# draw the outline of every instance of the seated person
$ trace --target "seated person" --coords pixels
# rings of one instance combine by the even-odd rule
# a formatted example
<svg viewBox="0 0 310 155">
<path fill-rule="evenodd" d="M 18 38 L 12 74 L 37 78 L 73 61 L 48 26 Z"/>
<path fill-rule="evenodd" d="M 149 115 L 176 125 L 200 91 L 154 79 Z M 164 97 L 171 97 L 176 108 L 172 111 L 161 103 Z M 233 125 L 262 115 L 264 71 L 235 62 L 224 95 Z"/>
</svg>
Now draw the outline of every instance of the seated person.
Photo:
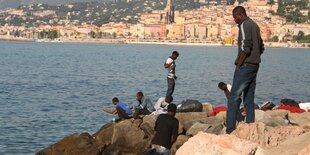
<svg viewBox="0 0 310 155">
<path fill-rule="evenodd" d="M 133 118 L 135 119 L 139 118 L 139 115 L 148 115 L 152 113 L 152 112 L 156 110 L 155 109 L 150 99 L 144 96 L 145 95 L 141 92 L 138 92 L 136 96 L 136 100 L 138 101 L 138 105 L 136 106 L 135 107 L 135 113 L 133 114 Z"/>
<path fill-rule="evenodd" d="M 166 113 L 167 113 L 167 106 L 173 101 L 173 97 L 171 96 L 165 96 L 167 97 L 162 97 L 158 99 L 158 100 L 155 104 L 155 106 L 154 104 L 155 111 L 151 113 L 155 115 Z"/>
<path fill-rule="evenodd" d="M 107 108 L 105 108 L 102 110 L 108 113 L 114 114 L 118 114 L 120 120 L 124 119 L 128 119 L 132 117 L 129 116 L 133 113 L 131 109 L 127 107 L 125 103 L 119 102 L 118 98 L 114 97 L 112 100 L 112 102 L 114 105 L 115 106 L 111 109 Z"/>
<path fill-rule="evenodd" d="M 301 113 L 305 112 L 305 110 L 300 108 L 299 103 L 292 99 L 282 99 L 280 102 L 280 103 L 279 107 L 275 108 L 278 109 L 287 110 L 293 113 Z"/>
<path fill-rule="evenodd" d="M 175 118 L 176 110 L 177 108 L 175 104 L 169 104 L 167 108 L 169 113 L 165 114 L 160 114 L 157 119 L 155 123 L 155 128 L 154 126 L 155 133 L 154 137 L 152 140 L 152 147 L 156 153 L 154 154 L 168 155 L 172 154 L 170 150 L 172 145 L 177 139 L 178 134 L 179 122 L 177 118 Z"/>
</svg>

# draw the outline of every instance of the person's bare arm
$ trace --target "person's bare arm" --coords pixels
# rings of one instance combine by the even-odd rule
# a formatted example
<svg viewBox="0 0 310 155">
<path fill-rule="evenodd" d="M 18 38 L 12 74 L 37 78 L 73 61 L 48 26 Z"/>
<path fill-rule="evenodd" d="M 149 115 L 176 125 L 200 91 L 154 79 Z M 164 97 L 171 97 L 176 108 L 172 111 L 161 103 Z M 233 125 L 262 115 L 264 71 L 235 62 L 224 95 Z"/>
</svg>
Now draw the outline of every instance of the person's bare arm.
<svg viewBox="0 0 310 155">
<path fill-rule="evenodd" d="M 172 65 L 173 61 L 172 62 L 168 64 L 166 62 L 164 65 L 165 68 L 168 68 Z"/>
<path fill-rule="evenodd" d="M 103 112 L 104 111 L 111 114 L 116 114 L 117 112 L 116 108 L 111 109 L 107 108 L 103 108 Z"/>
</svg>

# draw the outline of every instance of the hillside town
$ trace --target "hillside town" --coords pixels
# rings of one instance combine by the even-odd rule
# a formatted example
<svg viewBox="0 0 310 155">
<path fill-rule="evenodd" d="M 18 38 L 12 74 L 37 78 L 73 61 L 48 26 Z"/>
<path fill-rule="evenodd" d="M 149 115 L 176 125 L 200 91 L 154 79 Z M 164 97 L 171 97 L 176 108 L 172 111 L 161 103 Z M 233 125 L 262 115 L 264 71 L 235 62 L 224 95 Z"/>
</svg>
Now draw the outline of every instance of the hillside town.
<svg viewBox="0 0 310 155">
<path fill-rule="evenodd" d="M 30 26 L 25 23 L 20 25 L 15 25 L 6 23 L 0 27 L 0 39 L 6 40 L 43 41 L 68 42 L 92 42 L 107 43 L 111 42 L 116 43 L 169 43 L 213 45 L 235 45 L 238 34 L 238 28 L 233 19 L 231 14 L 234 7 L 240 5 L 245 7 L 249 16 L 257 22 L 260 26 L 263 40 L 266 42 L 266 46 L 273 47 L 310 47 L 310 25 L 309 20 L 301 23 L 287 21 L 287 19 L 277 14 L 279 7 L 278 2 L 270 3 L 269 0 L 249 0 L 240 4 L 236 1 L 233 5 L 227 5 L 227 0 L 222 0 L 220 4 L 214 1 L 208 2 L 208 5 L 203 5 L 198 8 L 187 10 L 176 10 L 173 0 L 167 0 L 163 9 L 154 10 L 148 6 L 144 8 L 145 13 L 140 13 L 134 16 L 125 16 L 120 18 L 123 20 L 104 23 L 101 25 L 96 24 L 92 21 L 84 22 L 80 23 L 78 19 L 69 21 L 69 17 L 79 12 L 72 12 L 66 15 L 65 19 L 54 18 L 45 22 L 37 20 L 36 24 Z M 21 9 L 9 9 L 0 12 L 0 19 L 4 19 L 4 21 L 8 21 L 14 16 L 19 16 L 22 18 L 28 18 L 26 13 Z M 43 9 L 31 14 L 44 20 L 45 17 L 52 16 L 56 14 L 54 10 Z M 310 1 L 304 9 L 299 10 L 302 15 L 309 18 L 309 11 Z M 112 17 L 120 16 L 122 12 L 112 12 Z M 91 14 L 84 14 L 85 18 Z M 66 5 L 66 7 L 74 7 L 71 5 Z M 27 6 L 30 11 L 32 6 Z M 203 3 L 203 0 L 199 0 L 199 3 Z M 4 16 L 3 14 L 12 15 L 10 16 Z M 292 7 L 287 9 L 294 9 L 293 5 Z"/>
</svg>

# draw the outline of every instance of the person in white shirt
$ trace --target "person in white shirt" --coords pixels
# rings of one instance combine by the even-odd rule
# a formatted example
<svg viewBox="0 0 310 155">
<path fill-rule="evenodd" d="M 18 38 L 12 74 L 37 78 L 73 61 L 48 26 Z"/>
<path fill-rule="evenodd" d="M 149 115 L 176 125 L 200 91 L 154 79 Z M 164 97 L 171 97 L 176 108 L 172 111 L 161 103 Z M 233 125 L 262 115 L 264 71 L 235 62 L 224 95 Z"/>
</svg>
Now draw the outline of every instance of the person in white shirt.
<svg viewBox="0 0 310 155">
<path fill-rule="evenodd" d="M 176 51 L 173 51 L 172 55 L 167 59 L 164 65 L 165 69 L 166 67 L 168 71 L 167 81 L 168 83 L 168 87 L 167 91 L 166 96 L 172 96 L 172 95 L 174 91 L 175 85 L 175 81 L 177 78 L 175 70 L 176 66 L 175 62 L 179 55 L 180 54 Z"/>
<path fill-rule="evenodd" d="M 167 108 L 169 104 L 173 101 L 173 97 L 171 96 L 165 96 L 167 97 L 162 97 L 158 99 L 158 100 L 155 104 L 155 106 L 154 104 L 155 111 L 151 113 L 155 115 L 161 114 L 163 114 L 167 113 Z"/>
</svg>

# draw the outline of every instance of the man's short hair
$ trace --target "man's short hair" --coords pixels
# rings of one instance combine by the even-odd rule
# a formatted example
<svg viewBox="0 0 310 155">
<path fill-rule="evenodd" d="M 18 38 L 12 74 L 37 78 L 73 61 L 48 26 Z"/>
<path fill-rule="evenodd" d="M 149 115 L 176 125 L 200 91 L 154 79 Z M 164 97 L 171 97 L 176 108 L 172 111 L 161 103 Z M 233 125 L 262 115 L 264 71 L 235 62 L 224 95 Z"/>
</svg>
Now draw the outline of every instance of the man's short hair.
<svg viewBox="0 0 310 155">
<path fill-rule="evenodd" d="M 225 85 L 226 87 L 226 83 L 222 82 L 221 81 L 218 85 L 218 87 L 222 89 Z"/>
<path fill-rule="evenodd" d="M 138 92 L 137 95 L 138 96 L 144 96 L 142 92 Z"/>
<path fill-rule="evenodd" d="M 238 15 L 242 14 L 246 15 L 246 11 L 244 7 L 240 6 L 238 6 L 233 9 L 233 14 Z"/>
<path fill-rule="evenodd" d="M 177 109 L 177 106 L 175 104 L 171 103 L 170 105 L 169 103 L 167 110 L 168 108 L 168 112 L 172 112 L 175 113 Z"/>
<path fill-rule="evenodd" d="M 116 97 L 115 96 L 112 100 L 112 102 L 119 102 L 118 98 Z"/>
<path fill-rule="evenodd" d="M 300 108 L 299 103 L 292 99 L 289 99 L 285 98 L 287 99 L 283 99 L 279 102 L 287 106 L 291 106 L 295 107 Z"/>
<path fill-rule="evenodd" d="M 177 51 L 176 51 L 173 51 L 172 55 L 176 55 L 178 58 L 179 54 Z"/>
<path fill-rule="evenodd" d="M 166 102 L 171 103 L 173 101 L 173 97 L 171 96 L 166 96 L 165 99 Z"/>
</svg>

